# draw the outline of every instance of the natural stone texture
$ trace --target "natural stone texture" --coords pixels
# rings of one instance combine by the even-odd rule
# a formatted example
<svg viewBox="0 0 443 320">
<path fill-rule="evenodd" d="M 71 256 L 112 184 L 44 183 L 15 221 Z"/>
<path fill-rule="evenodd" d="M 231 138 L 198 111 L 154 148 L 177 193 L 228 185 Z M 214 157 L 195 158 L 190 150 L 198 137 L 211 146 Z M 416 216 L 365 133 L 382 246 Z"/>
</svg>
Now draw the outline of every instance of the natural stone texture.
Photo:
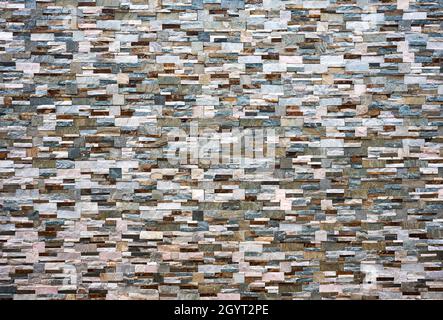
<svg viewBox="0 0 443 320">
<path fill-rule="evenodd" d="M 442 249 L 443 245 L 443 151 L 442 4 L 441 0 L 417 1 L 185 0 L 5 1 L 0 8 L 0 299 L 422 299 L 443 299 Z"/>
</svg>

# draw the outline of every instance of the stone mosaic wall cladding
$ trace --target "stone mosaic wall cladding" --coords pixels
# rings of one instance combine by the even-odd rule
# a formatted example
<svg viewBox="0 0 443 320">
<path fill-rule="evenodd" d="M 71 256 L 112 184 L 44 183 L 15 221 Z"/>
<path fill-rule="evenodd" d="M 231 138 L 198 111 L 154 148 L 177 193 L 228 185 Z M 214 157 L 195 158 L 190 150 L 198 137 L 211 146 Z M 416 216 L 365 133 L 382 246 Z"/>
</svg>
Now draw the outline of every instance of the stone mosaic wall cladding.
<svg viewBox="0 0 443 320">
<path fill-rule="evenodd" d="M 193 0 L 98 0 L 94 1 L 48 0 L 0 0 L 0 299 L 443 299 L 443 154 L 442 1 L 429 0 L 365 1 Z"/>
</svg>

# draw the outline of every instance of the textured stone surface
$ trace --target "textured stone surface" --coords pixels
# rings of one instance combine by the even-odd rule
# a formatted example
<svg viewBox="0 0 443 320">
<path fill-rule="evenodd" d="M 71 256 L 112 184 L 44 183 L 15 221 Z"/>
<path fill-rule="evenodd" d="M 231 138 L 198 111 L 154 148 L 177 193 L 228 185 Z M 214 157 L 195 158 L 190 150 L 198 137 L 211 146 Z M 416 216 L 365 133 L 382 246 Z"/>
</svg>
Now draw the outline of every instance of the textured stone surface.
<svg viewBox="0 0 443 320">
<path fill-rule="evenodd" d="M 443 299 L 443 153 L 442 2 L 434 1 L 183 0 L 7 1 L 0 2 L 0 299 L 318 299 L 322 298 Z M 201 146 L 230 146 L 240 134 L 253 131 L 264 136 L 254 142 L 246 137 L 240 156 L 212 157 L 205 152 L 195 158 L 185 152 Z M 186 135 L 174 139 L 173 130 L 180 130 Z M 270 159 L 258 156 L 270 150 L 274 152 Z"/>
</svg>

